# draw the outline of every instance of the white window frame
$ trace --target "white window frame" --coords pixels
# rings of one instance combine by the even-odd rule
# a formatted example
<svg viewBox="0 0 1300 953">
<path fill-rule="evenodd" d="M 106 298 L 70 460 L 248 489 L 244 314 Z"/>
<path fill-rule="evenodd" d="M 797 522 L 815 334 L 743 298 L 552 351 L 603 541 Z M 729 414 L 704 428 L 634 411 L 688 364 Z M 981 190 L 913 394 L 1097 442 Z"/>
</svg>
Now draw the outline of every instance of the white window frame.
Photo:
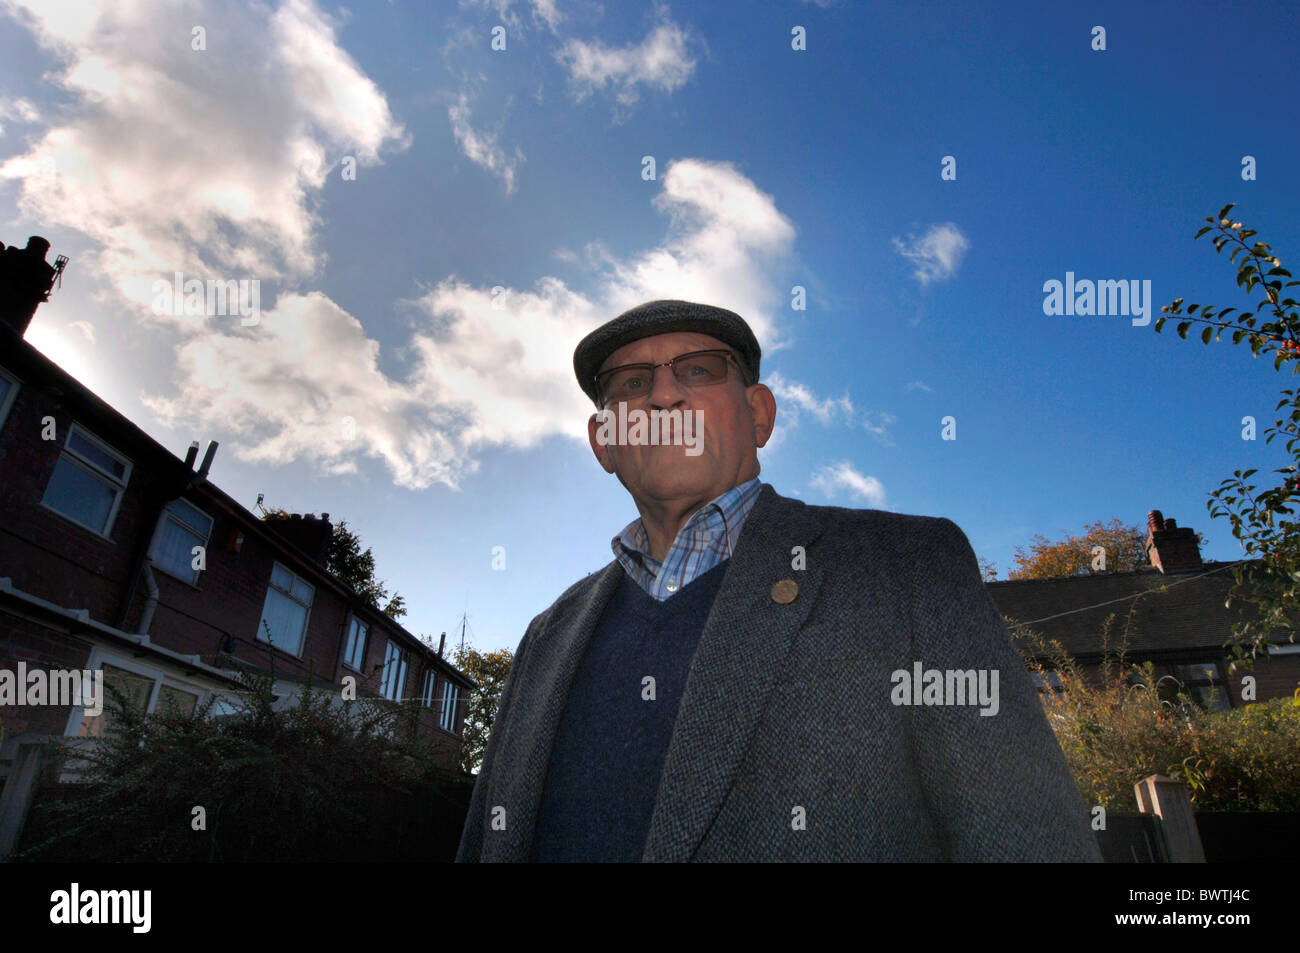
<svg viewBox="0 0 1300 953">
<path fill-rule="evenodd" d="M 365 658 L 370 630 L 370 624 L 354 614 L 349 617 L 347 638 L 345 642 L 343 664 L 354 671 L 363 672 Z M 360 634 L 359 645 L 355 645 L 354 640 L 359 630 Z M 354 664 L 352 657 L 360 654 Z"/>
<path fill-rule="evenodd" d="M 450 733 L 455 734 L 455 729 L 457 717 L 457 711 L 460 695 L 460 686 L 449 679 L 444 682 L 440 724 L 442 728 Z"/>
<path fill-rule="evenodd" d="M 300 659 L 305 647 L 306 635 L 310 622 L 316 587 L 306 579 L 300 576 L 283 563 L 274 560 L 272 571 L 267 582 L 267 592 L 257 626 L 256 638 L 263 643 Z M 265 618 L 272 590 L 305 608 L 302 627 L 298 637 L 298 644 L 296 650 L 292 651 L 282 645 L 272 642 L 264 631 L 262 623 Z M 311 591 L 310 601 L 305 604 L 291 592 L 287 592 L 274 583 L 275 567 L 282 569 L 297 581 L 308 587 Z"/>
<path fill-rule="evenodd" d="M 56 466 L 66 458 L 69 464 L 79 468 L 96 478 L 107 482 L 110 487 L 116 487 L 116 494 L 105 525 L 102 529 L 89 526 L 46 503 L 44 498 L 50 488 L 48 480 L 40 502 L 41 506 L 63 519 L 111 541 L 111 533 L 133 469 L 133 464 L 130 459 L 73 421 L 67 429 Z M 80 456 L 69 445 L 73 432 L 123 464 L 124 472 L 120 478 L 104 470 L 92 461 Z M 51 471 L 51 481 L 55 471 Z"/>
<path fill-rule="evenodd" d="M 422 693 L 422 701 L 425 708 L 433 708 L 435 700 L 435 692 L 437 677 L 437 669 L 430 668 L 426 673 L 424 686 Z"/>
<path fill-rule="evenodd" d="M 154 714 L 158 703 L 161 690 L 164 685 L 198 696 L 196 707 L 204 704 L 213 691 L 197 683 L 173 675 L 164 668 L 96 646 L 92 650 L 84 668 L 92 672 L 100 670 L 104 664 L 128 671 L 143 678 L 152 679 L 153 685 L 145 710 L 147 714 Z M 71 711 L 65 736 L 79 738 L 84 718 L 84 706 L 74 706 Z M 106 696 L 101 702 L 106 712 L 109 700 Z"/>
<path fill-rule="evenodd" d="M 409 653 L 394 640 L 389 640 L 387 644 L 381 682 L 381 695 L 388 700 L 400 702 L 406 678 L 409 658 Z"/>
<path fill-rule="evenodd" d="M 11 384 L 9 391 L 0 403 L 0 428 L 2 428 L 15 401 L 18 392 L 22 385 L 20 379 L 3 367 L 0 367 L 0 375 Z"/>
<path fill-rule="evenodd" d="M 163 527 L 170 518 L 184 529 L 196 536 L 200 535 L 196 529 L 185 522 L 171 511 L 171 506 L 177 500 L 171 500 L 162 510 L 151 541 L 148 555 L 152 559 L 156 558 L 156 550 L 161 538 Z M 182 497 L 183 502 L 210 520 L 209 529 L 199 544 L 206 552 L 211 540 L 212 533 L 215 528 L 215 519 L 192 502 Z M 178 575 L 160 563 L 152 562 L 152 567 L 159 570 L 192 586 L 196 586 L 202 570 L 190 570 L 191 579 Z"/>
</svg>

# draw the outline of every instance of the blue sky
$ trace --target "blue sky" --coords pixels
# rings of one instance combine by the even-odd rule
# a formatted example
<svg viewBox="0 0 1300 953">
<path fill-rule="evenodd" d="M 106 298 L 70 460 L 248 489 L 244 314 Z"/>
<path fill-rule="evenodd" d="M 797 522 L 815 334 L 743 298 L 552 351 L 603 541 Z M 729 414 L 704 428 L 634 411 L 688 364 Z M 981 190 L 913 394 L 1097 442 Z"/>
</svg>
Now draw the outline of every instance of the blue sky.
<svg viewBox="0 0 1300 953">
<path fill-rule="evenodd" d="M 177 454 L 193 439 L 221 441 L 211 478 L 235 499 L 344 518 L 376 552 L 380 577 L 406 598 L 412 632 L 452 636 L 464 611 L 478 648 L 515 648 L 529 621 L 574 581 L 610 561 L 609 539 L 637 513 L 585 444 L 586 401 L 572 376 L 571 351 L 585 333 L 627 307 L 658 296 L 708 301 L 744 314 L 764 345 L 763 376 L 778 398 L 777 436 L 760 454 L 763 480 L 804 501 L 951 517 L 1005 577 L 1015 547 L 1114 517 L 1139 526 L 1153 507 L 1208 536 L 1207 559 L 1241 555 L 1225 523 L 1209 521 L 1205 495 L 1235 468 L 1282 466 L 1281 448 L 1261 440 L 1285 378 L 1241 347 L 1183 342 L 1152 329 L 1160 307 L 1177 297 L 1254 310 L 1230 266 L 1195 229 L 1226 202 L 1289 266 L 1299 217 L 1292 57 L 1300 31 L 1289 3 L 781 3 L 635 4 L 526 0 L 427 4 L 9 3 L 0 8 L 0 238 L 10 244 L 40 233 L 72 261 L 61 287 L 26 336 Z M 1045 281 L 1075 279 L 1150 281 L 1152 325 L 1136 327 L 1129 315 L 1044 315 Z M 185 278 L 259 280 L 261 317 L 156 314 L 152 282 Z M 1243 416 L 1259 420 L 1259 441 L 1241 439 Z M 955 157 L 956 180 L 941 179 L 943 157 Z M 1256 179 L 1242 180 L 1242 157 L 1255 157 Z M 956 440 L 942 440 L 943 417 L 956 418 Z M 806 310 L 792 308 L 794 286 L 806 288 Z"/>
</svg>

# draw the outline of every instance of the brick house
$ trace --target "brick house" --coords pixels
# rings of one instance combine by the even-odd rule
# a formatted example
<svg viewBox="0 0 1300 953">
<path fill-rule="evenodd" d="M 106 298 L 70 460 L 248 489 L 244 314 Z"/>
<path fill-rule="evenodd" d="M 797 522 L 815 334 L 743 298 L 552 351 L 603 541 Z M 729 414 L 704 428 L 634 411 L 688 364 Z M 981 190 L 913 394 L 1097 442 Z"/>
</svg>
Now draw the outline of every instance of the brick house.
<svg viewBox="0 0 1300 953">
<path fill-rule="evenodd" d="M 44 262 L 45 243 L 34 238 L 26 250 L 0 249 L 0 673 L 14 685 L 20 672 L 103 671 L 103 680 L 132 694 L 148 712 L 169 705 L 189 710 L 216 695 L 215 713 L 230 710 L 238 669 L 274 673 L 277 705 L 292 704 L 308 680 L 319 687 L 406 702 L 406 716 L 439 745 L 438 768 L 459 774 L 460 737 L 471 679 L 325 569 L 326 547 L 333 529 L 327 514 L 264 522 L 208 481 L 217 444 L 210 444 L 197 470 L 198 442 L 180 460 L 22 339 L 40 301 L 48 297 L 54 270 Z M 111 713 L 87 715 L 83 706 L 7 699 L 0 693 L 0 859 L 16 845 L 37 773 L 39 742 L 50 737 L 93 738 L 103 732 Z"/>
<path fill-rule="evenodd" d="M 1174 676 L 1199 703 L 1216 710 L 1244 706 L 1242 677 L 1254 676 L 1256 701 L 1292 696 L 1300 685 L 1300 644 L 1288 643 L 1283 633 L 1273 637 L 1277 644 L 1266 658 L 1257 659 L 1254 669 L 1228 673 L 1230 655 L 1224 647 L 1235 622 L 1246 618 L 1250 608 L 1235 600 L 1231 608 L 1224 607 L 1234 583 L 1231 562 L 1202 562 L 1195 532 L 1154 510 L 1149 513 L 1145 546 L 1149 564 L 1133 571 L 1096 573 L 1048 579 L 997 581 L 987 583 L 988 592 L 1016 638 L 1018 623 L 1041 634 L 1048 641 L 1057 640 L 1085 671 L 1096 672 L 1103 656 L 1103 633 L 1106 617 L 1115 614 L 1111 631 L 1112 653 L 1127 628 L 1128 662 L 1154 662 L 1156 677 Z M 1050 674 L 1039 690 L 1055 690 L 1057 682 Z"/>
</svg>

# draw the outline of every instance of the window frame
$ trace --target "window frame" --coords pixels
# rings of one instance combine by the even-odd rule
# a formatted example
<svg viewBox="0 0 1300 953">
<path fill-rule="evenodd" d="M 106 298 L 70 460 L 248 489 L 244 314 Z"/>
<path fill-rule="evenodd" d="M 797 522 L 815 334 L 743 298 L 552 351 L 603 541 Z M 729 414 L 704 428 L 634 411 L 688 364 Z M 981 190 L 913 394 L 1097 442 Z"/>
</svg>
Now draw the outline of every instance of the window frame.
<svg viewBox="0 0 1300 953">
<path fill-rule="evenodd" d="M 450 679 L 445 679 L 442 700 L 442 707 L 439 723 L 441 728 L 451 734 L 456 735 L 457 716 L 460 697 L 460 686 Z"/>
<path fill-rule="evenodd" d="M 279 561 L 273 559 L 273 566 L 267 581 L 267 591 L 257 626 L 256 638 L 262 643 L 295 658 L 301 659 L 305 650 L 306 636 L 308 630 L 315 598 L 316 586 Z M 268 638 L 264 631 L 262 623 L 266 620 L 266 615 L 272 591 L 302 606 L 305 610 L 296 650 L 292 651 Z M 311 590 L 311 599 L 305 606 L 292 592 L 292 581 L 288 593 L 275 583 L 275 569 L 278 567 L 291 576 L 294 581 L 300 582 Z"/>
<path fill-rule="evenodd" d="M 152 687 L 145 708 L 146 714 L 155 714 L 163 685 L 198 696 L 196 708 L 203 705 L 211 694 L 220 694 L 195 682 L 173 675 L 161 666 L 127 656 L 99 646 L 94 646 L 82 670 L 100 671 L 105 663 L 151 681 Z M 98 740 L 91 738 L 83 738 L 80 734 L 85 715 L 83 706 L 73 706 L 70 713 L 65 736 L 85 741 Z M 108 701 L 106 697 L 102 702 L 106 712 Z"/>
<path fill-rule="evenodd" d="M 1179 691 L 1185 694 L 1194 704 L 1208 712 L 1230 711 L 1236 707 L 1230 687 L 1230 681 L 1226 678 L 1221 660 L 1215 659 L 1207 660 L 1203 659 L 1183 662 L 1169 662 L 1170 674 L 1180 685 Z M 1182 670 L 1202 666 L 1213 666 L 1213 675 L 1192 678 Z M 1221 703 L 1226 703 L 1225 707 L 1212 707 L 1210 703 L 1211 696 L 1217 697 Z M 1205 691 L 1205 697 L 1201 696 L 1200 691 Z"/>
<path fill-rule="evenodd" d="M 133 461 L 74 421 L 70 421 L 54 467 L 46 484 L 39 505 L 63 519 L 111 542 L 111 534 L 133 471 Z M 65 461 L 117 490 L 103 529 L 96 529 L 46 503 L 50 483 L 53 479 L 59 465 Z M 81 456 L 69 446 L 74 432 L 123 465 L 124 471 L 120 479 L 86 458 Z"/>
<path fill-rule="evenodd" d="M 349 614 L 347 638 L 345 639 L 343 665 L 355 672 L 364 673 L 364 664 L 367 651 L 370 632 L 370 623 L 355 614 Z M 360 645 L 353 649 L 353 636 L 358 628 L 363 631 L 360 637 Z M 359 653 L 359 657 L 354 664 L 351 657 Z"/>
<path fill-rule="evenodd" d="M 210 523 L 207 534 L 199 544 L 205 551 L 206 556 L 215 526 L 215 518 L 190 501 L 181 497 L 168 502 L 161 511 L 148 551 L 150 560 L 156 560 L 156 550 L 161 540 L 163 528 L 168 519 L 172 519 L 186 531 L 195 532 L 178 517 L 171 513 L 171 507 L 179 499 L 208 519 Z M 155 561 L 151 561 L 152 567 L 166 573 L 170 576 L 196 588 L 202 570 L 190 570 L 193 578 L 187 579 L 178 575 L 167 567 Z"/>
<path fill-rule="evenodd" d="M 408 670 L 409 652 L 393 639 L 388 639 L 383 666 L 380 690 L 380 695 L 389 701 L 400 702 Z M 389 668 L 395 660 L 399 664 L 394 668 Z"/>
<path fill-rule="evenodd" d="M 16 400 L 17 395 L 23 383 L 20 379 L 5 367 L 0 366 L 0 376 L 9 382 L 11 386 L 8 392 L 0 402 L 0 429 L 2 429 L 10 411 Z"/>
<path fill-rule="evenodd" d="M 437 670 L 431 667 L 426 673 L 424 686 L 420 697 L 425 708 L 431 709 L 434 707 L 436 686 L 437 682 Z"/>
</svg>

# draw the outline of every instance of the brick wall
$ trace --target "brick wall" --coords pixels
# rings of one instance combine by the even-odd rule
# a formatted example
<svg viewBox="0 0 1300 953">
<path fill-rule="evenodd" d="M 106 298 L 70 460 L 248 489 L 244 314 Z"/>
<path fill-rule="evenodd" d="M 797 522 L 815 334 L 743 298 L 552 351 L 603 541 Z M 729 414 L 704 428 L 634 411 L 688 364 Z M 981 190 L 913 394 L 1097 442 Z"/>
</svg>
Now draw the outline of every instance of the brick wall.
<svg viewBox="0 0 1300 953">
<path fill-rule="evenodd" d="M 28 671 L 38 668 L 45 669 L 81 670 L 86 668 L 91 646 L 88 641 L 41 625 L 0 610 L 0 668 L 17 673 L 19 661 L 25 663 Z M 62 735 L 66 728 L 72 706 L 0 706 L 0 721 L 6 740 L 25 733 Z"/>
</svg>

